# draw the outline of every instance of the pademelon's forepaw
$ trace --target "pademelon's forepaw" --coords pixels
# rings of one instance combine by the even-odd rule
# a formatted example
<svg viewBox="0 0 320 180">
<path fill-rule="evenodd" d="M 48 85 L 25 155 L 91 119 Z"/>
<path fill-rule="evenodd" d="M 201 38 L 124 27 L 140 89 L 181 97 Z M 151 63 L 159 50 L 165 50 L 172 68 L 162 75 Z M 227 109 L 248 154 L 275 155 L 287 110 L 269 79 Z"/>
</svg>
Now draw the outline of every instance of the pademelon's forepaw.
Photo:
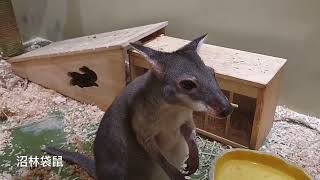
<svg viewBox="0 0 320 180">
<path fill-rule="evenodd" d="M 197 156 L 192 156 L 193 155 L 189 156 L 189 157 L 184 164 L 183 171 L 184 175 L 188 176 L 194 174 L 197 170 L 199 166 L 199 160 Z M 196 155 L 198 155 L 197 153 Z"/>
</svg>

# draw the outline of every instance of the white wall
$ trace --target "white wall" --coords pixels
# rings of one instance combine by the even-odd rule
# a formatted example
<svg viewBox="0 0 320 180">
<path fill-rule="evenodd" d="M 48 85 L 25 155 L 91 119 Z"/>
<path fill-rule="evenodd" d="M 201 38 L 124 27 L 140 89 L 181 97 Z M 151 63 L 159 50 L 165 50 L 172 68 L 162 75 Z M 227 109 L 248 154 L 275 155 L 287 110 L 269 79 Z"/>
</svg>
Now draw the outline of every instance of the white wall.
<svg viewBox="0 0 320 180">
<path fill-rule="evenodd" d="M 282 84 L 280 102 L 295 110 L 309 114 L 320 116 L 320 106 L 318 102 L 320 98 L 320 61 L 318 53 L 320 49 L 320 0 L 314 0 L 225 0 L 221 1 L 217 0 L 179 0 L 173 1 L 165 0 L 39 0 L 13 0 L 19 26 L 25 40 L 34 36 L 41 36 L 53 40 L 58 40 L 90 34 L 119 29 L 167 20 L 169 20 L 168 35 L 189 39 L 206 32 L 210 33 L 208 42 L 212 44 L 275 56 L 287 58 L 288 62 Z"/>
</svg>

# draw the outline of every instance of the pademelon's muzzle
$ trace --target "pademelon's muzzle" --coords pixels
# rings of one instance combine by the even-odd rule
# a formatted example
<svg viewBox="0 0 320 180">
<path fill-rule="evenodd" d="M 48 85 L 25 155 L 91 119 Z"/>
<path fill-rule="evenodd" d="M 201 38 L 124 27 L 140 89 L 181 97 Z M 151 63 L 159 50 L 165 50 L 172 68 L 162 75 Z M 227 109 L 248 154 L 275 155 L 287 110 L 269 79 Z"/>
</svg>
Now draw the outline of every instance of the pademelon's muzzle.
<svg viewBox="0 0 320 180">
<path fill-rule="evenodd" d="M 229 116 L 234 111 L 235 107 L 230 104 L 226 106 L 221 109 L 215 107 L 217 106 L 211 107 L 213 106 L 207 106 L 208 112 L 211 116 L 213 116 L 217 118 L 223 119 Z"/>
<path fill-rule="evenodd" d="M 233 111 L 235 107 L 230 103 L 226 97 L 220 98 L 214 98 L 211 102 L 207 104 L 208 113 L 213 116 L 217 118 L 221 118 L 222 119 L 228 117 Z"/>
<path fill-rule="evenodd" d="M 234 107 L 229 103 L 227 106 L 220 110 L 222 111 L 218 112 L 216 116 L 219 118 L 225 118 L 230 115 L 231 115 L 232 111 L 233 113 Z"/>
</svg>

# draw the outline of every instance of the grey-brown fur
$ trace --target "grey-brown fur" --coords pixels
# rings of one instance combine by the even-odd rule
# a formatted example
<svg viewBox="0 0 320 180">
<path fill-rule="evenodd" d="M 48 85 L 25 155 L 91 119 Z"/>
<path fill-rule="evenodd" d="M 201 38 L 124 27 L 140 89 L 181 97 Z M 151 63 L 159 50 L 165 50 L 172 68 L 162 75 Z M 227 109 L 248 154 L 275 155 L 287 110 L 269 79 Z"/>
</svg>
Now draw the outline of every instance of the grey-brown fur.
<svg viewBox="0 0 320 180">
<path fill-rule="evenodd" d="M 126 87 L 114 101 L 103 117 L 96 135 L 94 146 L 94 150 L 96 173 L 96 179 L 128 180 L 161 180 L 170 179 L 174 180 L 185 179 L 184 176 L 194 173 L 197 169 L 199 164 L 198 151 L 195 140 L 195 128 L 192 117 L 192 111 L 206 111 L 210 109 L 214 111 L 218 116 L 223 117 L 231 113 L 232 109 L 228 101 L 221 91 L 217 83 L 212 75 L 213 71 L 206 67 L 197 53 L 201 43 L 205 36 L 196 39 L 184 47 L 173 53 L 164 53 L 147 48 L 140 45 L 134 44 L 132 46 L 142 53 L 151 64 L 151 70 L 136 79 Z M 180 169 L 188 154 L 186 173 L 181 172 Z M 75 159 L 66 159 L 75 163 L 80 163 Z M 51 154 L 57 154 L 53 151 L 49 152 L 50 148 L 44 149 Z M 93 161 L 88 159 L 88 164 Z"/>
</svg>

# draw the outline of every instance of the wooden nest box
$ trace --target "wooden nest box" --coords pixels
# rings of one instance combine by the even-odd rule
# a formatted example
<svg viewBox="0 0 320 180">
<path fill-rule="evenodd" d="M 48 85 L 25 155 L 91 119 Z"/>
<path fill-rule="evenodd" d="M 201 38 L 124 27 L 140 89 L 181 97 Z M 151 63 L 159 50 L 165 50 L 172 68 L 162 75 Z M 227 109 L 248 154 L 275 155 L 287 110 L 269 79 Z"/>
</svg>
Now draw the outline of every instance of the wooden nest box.
<svg viewBox="0 0 320 180">
<path fill-rule="evenodd" d="M 168 22 L 155 24 L 117 31 L 78 38 L 54 43 L 50 45 L 14 58 L 10 59 L 14 72 L 19 75 L 43 86 L 57 91 L 62 94 L 83 102 L 96 105 L 105 111 L 126 84 L 126 72 L 125 63 L 129 62 L 130 72 L 128 76 L 131 80 L 144 73 L 149 67 L 148 62 L 139 54 L 134 51 L 126 49 L 129 43 L 139 41 L 152 48 L 168 52 L 176 50 L 190 41 L 183 40 L 162 35 Z M 286 60 L 278 58 L 205 44 L 200 50 L 200 54 L 206 65 L 215 69 L 216 77 L 221 88 L 231 102 L 239 106 L 228 119 L 216 119 L 207 113 L 195 112 L 194 117 L 198 132 L 204 135 L 233 146 L 259 149 L 272 126 L 278 97 L 279 85 L 282 70 Z M 83 77 L 86 81 L 79 80 L 79 77 Z"/>
<path fill-rule="evenodd" d="M 238 147 L 244 147 L 254 149 L 260 148 L 262 144 L 273 124 L 275 109 L 277 104 L 279 88 L 280 78 L 282 74 L 282 70 L 286 60 L 284 59 L 247 52 L 205 44 L 200 48 L 200 55 L 206 65 L 215 69 L 217 81 L 225 94 L 233 104 L 238 105 L 238 108 L 233 112 L 231 116 L 226 119 L 217 119 L 206 113 L 194 112 L 194 119 L 199 133 L 230 145 Z M 185 40 L 166 36 L 160 36 L 144 45 L 159 50 L 169 52 L 176 50 L 189 42 Z M 139 54 L 132 50 L 129 54 L 131 73 L 131 77 L 134 78 L 144 73 L 149 67 L 148 62 Z"/>
<path fill-rule="evenodd" d="M 106 110 L 113 100 L 123 88 L 126 84 L 126 70 L 125 66 L 128 57 L 127 52 L 127 47 L 130 42 L 145 41 L 161 32 L 167 26 L 167 22 L 160 23 L 137 27 L 116 31 L 82 37 L 53 43 L 49 45 L 21 55 L 13 58 L 9 60 L 15 73 L 20 76 L 48 88 L 55 90 L 60 93 L 82 102 L 96 105 L 103 110 Z"/>
</svg>

